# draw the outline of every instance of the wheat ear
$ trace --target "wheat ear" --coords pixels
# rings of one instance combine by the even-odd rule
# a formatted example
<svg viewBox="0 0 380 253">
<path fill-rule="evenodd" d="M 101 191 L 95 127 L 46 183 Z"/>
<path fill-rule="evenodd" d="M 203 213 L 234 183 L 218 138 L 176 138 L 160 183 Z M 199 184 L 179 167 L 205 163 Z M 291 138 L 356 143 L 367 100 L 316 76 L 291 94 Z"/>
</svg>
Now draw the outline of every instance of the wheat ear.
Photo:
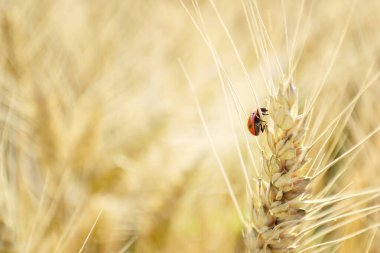
<svg viewBox="0 0 380 253">
<path fill-rule="evenodd" d="M 300 197 L 305 191 L 306 186 L 310 183 L 310 179 L 305 176 L 307 160 L 306 151 L 303 145 L 305 137 L 306 127 L 306 121 L 304 117 L 298 114 L 298 104 L 296 88 L 290 83 L 280 85 L 276 95 L 270 97 L 268 108 L 272 121 L 262 140 L 264 142 L 262 146 L 263 167 L 266 177 L 259 181 L 257 192 L 259 193 L 257 197 L 252 199 L 251 203 L 250 224 L 246 227 L 244 235 L 246 244 L 250 252 L 287 252 L 298 247 L 292 243 L 296 240 L 297 232 L 297 226 L 305 215 L 307 213 L 302 208 L 303 204 Z"/>
</svg>

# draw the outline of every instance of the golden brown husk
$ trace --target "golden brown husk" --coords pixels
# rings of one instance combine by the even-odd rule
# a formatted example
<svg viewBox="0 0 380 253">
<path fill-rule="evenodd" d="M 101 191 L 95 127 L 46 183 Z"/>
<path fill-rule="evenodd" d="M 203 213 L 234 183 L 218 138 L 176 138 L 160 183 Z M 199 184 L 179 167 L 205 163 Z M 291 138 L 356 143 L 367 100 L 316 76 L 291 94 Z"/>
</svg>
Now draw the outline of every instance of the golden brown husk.
<svg viewBox="0 0 380 253">
<path fill-rule="evenodd" d="M 263 138 L 263 170 L 267 178 L 267 184 L 263 183 L 266 179 L 260 180 L 259 193 L 259 201 L 252 201 L 251 223 L 246 229 L 245 234 L 246 244 L 250 252 L 284 252 L 295 251 L 298 246 L 293 244 L 297 234 L 297 226 L 302 220 L 306 212 L 303 208 L 302 201 L 299 197 L 305 192 L 310 180 L 305 175 L 305 167 L 307 160 L 303 144 L 305 136 L 305 121 L 303 115 L 298 115 L 298 104 L 296 88 L 291 82 L 285 84 L 281 84 L 277 93 L 269 98 L 269 113 L 273 123 L 268 129 Z"/>
</svg>

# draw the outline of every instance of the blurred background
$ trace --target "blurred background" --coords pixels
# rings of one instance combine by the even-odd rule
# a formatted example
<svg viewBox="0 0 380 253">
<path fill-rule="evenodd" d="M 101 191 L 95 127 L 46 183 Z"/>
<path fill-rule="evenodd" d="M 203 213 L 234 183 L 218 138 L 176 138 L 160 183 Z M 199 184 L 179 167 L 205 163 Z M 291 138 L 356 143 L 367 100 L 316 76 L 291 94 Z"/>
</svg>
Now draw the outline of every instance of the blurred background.
<svg viewBox="0 0 380 253">
<path fill-rule="evenodd" d="M 179 64 L 180 58 L 194 86 L 211 135 L 243 210 L 248 210 L 246 204 L 246 190 L 234 141 L 234 133 L 238 134 L 239 145 L 244 143 L 239 117 L 232 117 L 235 128 L 231 128 L 223 93 L 212 56 L 186 9 L 197 22 L 201 21 L 190 1 L 160 0 L 129 1 L 71 0 L 2 1 L 0 7 L 0 127 L 1 140 L 0 165 L 0 252 L 243 252 L 242 227 L 214 158 L 185 75 Z M 240 99 L 243 117 L 257 107 L 242 67 L 219 19 L 220 15 L 234 41 L 261 103 L 265 105 L 267 91 L 264 84 L 265 78 L 279 82 L 279 72 L 274 66 L 277 60 L 287 72 L 289 56 L 297 63 L 293 73 L 295 83 L 299 90 L 301 107 L 309 102 L 321 84 L 326 83 L 314 107 L 313 131 L 317 135 L 357 93 L 362 85 L 378 73 L 380 61 L 380 2 L 375 0 L 364 1 L 257 1 L 261 17 L 273 45 L 264 60 L 257 56 L 241 1 L 220 0 L 215 3 L 217 13 L 208 0 L 198 0 L 205 28 Z M 379 110 L 380 82 L 376 82 L 359 101 L 347 123 L 333 140 L 340 144 L 326 160 L 359 141 L 380 123 Z M 379 186 L 379 158 L 380 136 L 376 136 L 350 160 L 350 169 L 345 179 L 353 189 Z M 339 250 L 355 252 L 366 245 L 368 235 L 346 241 Z M 379 240 L 375 240 L 371 252 L 380 252 Z M 254 141 L 250 136 L 255 157 L 259 158 Z M 241 149 L 243 158 L 248 160 L 247 150 Z"/>
</svg>

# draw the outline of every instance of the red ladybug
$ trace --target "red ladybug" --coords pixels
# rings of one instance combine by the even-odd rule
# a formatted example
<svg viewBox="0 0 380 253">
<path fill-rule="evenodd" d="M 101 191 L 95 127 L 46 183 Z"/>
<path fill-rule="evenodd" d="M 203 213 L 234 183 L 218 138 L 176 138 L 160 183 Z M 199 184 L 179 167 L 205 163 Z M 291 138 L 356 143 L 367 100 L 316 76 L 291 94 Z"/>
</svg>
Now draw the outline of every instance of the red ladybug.
<svg viewBox="0 0 380 253">
<path fill-rule="evenodd" d="M 267 126 L 267 122 L 262 119 L 260 115 L 258 108 L 257 110 L 250 115 L 248 119 L 248 128 L 251 133 L 255 136 L 257 136 L 260 134 L 260 130 L 263 133 Z M 268 110 L 265 108 L 260 108 L 261 112 L 261 115 L 268 115 Z"/>
</svg>

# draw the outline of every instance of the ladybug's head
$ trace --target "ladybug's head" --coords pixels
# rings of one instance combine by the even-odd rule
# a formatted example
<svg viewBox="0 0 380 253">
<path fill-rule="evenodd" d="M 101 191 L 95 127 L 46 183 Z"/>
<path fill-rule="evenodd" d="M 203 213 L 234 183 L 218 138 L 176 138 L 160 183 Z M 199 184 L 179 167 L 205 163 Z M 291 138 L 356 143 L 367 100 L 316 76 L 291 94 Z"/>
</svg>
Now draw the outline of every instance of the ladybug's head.
<svg viewBox="0 0 380 253">
<path fill-rule="evenodd" d="M 264 115 L 269 115 L 267 108 L 260 108 L 261 114 Z M 257 109 L 257 113 L 259 114 L 259 109 Z"/>
</svg>

